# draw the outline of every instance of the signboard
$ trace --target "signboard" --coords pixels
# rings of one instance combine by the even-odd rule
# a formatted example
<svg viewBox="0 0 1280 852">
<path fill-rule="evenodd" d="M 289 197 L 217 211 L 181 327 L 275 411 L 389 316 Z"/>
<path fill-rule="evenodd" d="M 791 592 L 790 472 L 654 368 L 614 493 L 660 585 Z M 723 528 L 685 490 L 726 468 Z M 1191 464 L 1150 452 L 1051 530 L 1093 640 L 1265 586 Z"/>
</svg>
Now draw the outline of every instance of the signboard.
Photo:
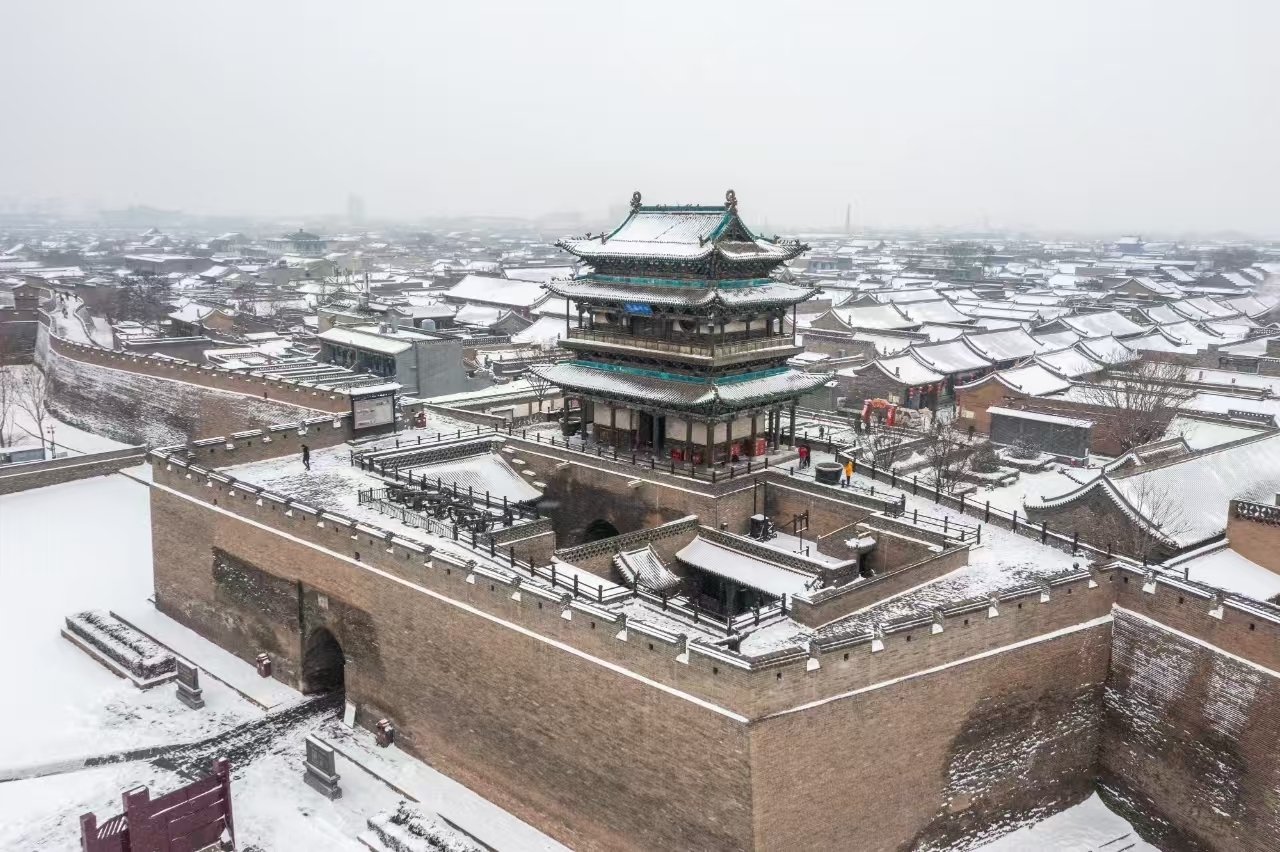
<svg viewBox="0 0 1280 852">
<path fill-rule="evenodd" d="M 353 428 L 359 430 L 392 423 L 395 415 L 394 392 L 379 396 L 353 397 L 352 402 Z"/>
<path fill-rule="evenodd" d="M 652 310 L 650 305 L 646 303 L 632 302 L 625 302 L 624 309 L 627 313 L 643 315 L 652 315 Z"/>
</svg>

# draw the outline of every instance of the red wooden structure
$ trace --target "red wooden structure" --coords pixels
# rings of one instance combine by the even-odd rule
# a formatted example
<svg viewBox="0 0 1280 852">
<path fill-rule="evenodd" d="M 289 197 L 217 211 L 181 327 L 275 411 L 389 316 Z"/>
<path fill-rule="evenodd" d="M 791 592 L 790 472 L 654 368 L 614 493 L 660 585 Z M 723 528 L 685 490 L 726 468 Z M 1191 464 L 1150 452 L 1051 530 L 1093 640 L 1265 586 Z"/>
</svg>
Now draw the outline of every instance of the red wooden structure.
<svg viewBox="0 0 1280 852">
<path fill-rule="evenodd" d="M 83 852 L 196 852 L 217 843 L 224 833 L 234 841 L 229 761 L 224 758 L 216 761 L 211 775 L 151 801 L 147 787 L 134 788 L 123 793 L 124 813 L 113 817 L 99 826 L 93 813 L 84 814 L 80 820 L 82 833 L 81 846 Z"/>
</svg>

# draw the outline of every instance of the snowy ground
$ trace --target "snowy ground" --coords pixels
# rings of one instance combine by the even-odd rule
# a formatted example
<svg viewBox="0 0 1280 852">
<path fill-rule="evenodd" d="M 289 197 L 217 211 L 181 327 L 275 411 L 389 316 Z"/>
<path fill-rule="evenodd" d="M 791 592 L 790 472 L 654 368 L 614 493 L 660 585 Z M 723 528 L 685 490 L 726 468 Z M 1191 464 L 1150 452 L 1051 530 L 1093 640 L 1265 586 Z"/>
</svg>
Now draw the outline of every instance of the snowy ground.
<svg viewBox="0 0 1280 852">
<path fill-rule="evenodd" d="M 1024 514 L 1023 499 L 1027 495 L 1036 498 L 1058 495 L 1071 491 L 1098 475 L 1099 467 L 1075 467 L 1053 464 L 1048 470 L 1031 473 L 1021 472 L 1018 479 L 1006 486 L 994 488 L 980 488 L 969 497 L 979 504 L 989 500 L 992 506 L 1008 513 L 1015 511 Z"/>
<path fill-rule="evenodd" d="M 0 702 L 0 771 L 205 734 L 257 713 L 255 707 L 214 682 L 205 689 L 208 712 L 194 716 L 178 702 L 170 686 L 142 692 L 113 674 L 59 635 L 65 616 L 89 608 L 105 610 L 143 600 L 152 593 L 149 497 L 147 486 L 121 475 L 84 480 L 0 497 L 0 585 L 11 604 L 0 622 L 0 646 L 10 650 L 6 673 L 7 695 L 23 697 Z M 32 724 L 39 723 L 39 735 L 33 735 Z"/>
<path fill-rule="evenodd" d="M 302 783 L 305 734 L 316 730 L 343 744 L 343 752 L 390 777 L 429 807 L 486 839 L 500 852 L 560 852 L 561 846 L 455 782 L 398 752 L 375 749 L 367 732 L 345 730 L 332 712 L 305 716 L 264 734 L 237 739 L 236 727 L 265 720 L 264 711 L 212 677 L 201 677 L 207 707 L 193 711 L 178 702 L 171 684 L 143 692 L 115 676 L 58 634 L 66 614 L 88 608 L 144 613 L 152 587 L 148 484 L 124 475 L 112 475 L 0 497 L 0 585 L 11 604 L 0 624 L 0 642 L 9 651 L 4 702 L 0 702 L 0 777 L 49 773 L 0 783 L 0 850 L 78 850 L 80 814 L 93 810 L 102 819 L 119 812 L 121 791 L 145 783 L 155 796 L 187 783 L 181 772 L 201 774 L 213 751 L 232 754 L 238 848 L 272 851 L 364 852 L 356 837 L 374 812 L 393 808 L 404 797 L 378 778 L 340 756 L 337 763 L 344 797 L 331 803 Z M 233 738 L 218 746 L 198 749 L 179 759 L 166 757 L 73 771 L 57 764 L 135 747 L 182 744 L 229 733 Z M 238 665 L 251 676 L 249 664 L 221 659 L 204 662 L 210 651 L 182 636 L 184 629 L 169 621 L 165 640 L 208 672 L 217 671 L 233 683 L 245 678 L 227 675 L 226 665 Z M 300 695 L 279 684 L 295 703 Z"/>
<path fill-rule="evenodd" d="M 1159 852 L 1158 848 L 1143 841 L 1125 820 L 1108 809 L 1096 794 L 1080 804 L 1033 825 L 1018 830 L 969 852 Z"/>
<path fill-rule="evenodd" d="M 824 636 L 866 632 L 874 624 L 914 614 L 926 614 L 942 604 L 983 596 L 1068 570 L 1083 560 L 991 524 L 983 524 L 982 529 L 982 545 L 971 548 L 968 566 L 958 569 L 919 589 L 886 600 L 818 631 Z M 855 474 L 855 482 L 868 489 L 874 484 L 877 493 L 895 497 L 905 495 L 906 511 L 904 518 L 909 522 L 913 511 L 936 519 L 949 518 L 950 522 L 973 526 L 980 520 L 948 509 L 923 496 L 915 496 Z M 815 461 L 832 460 L 826 453 L 815 452 Z"/>
</svg>

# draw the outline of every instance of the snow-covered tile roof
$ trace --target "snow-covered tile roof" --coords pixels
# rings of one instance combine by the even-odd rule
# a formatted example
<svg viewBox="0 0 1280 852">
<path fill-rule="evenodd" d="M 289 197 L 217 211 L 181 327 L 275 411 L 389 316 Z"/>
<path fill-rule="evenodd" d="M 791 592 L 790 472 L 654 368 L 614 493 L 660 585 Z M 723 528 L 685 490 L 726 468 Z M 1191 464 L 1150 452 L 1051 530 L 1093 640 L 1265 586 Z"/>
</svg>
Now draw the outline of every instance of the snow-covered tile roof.
<svg viewBox="0 0 1280 852">
<path fill-rule="evenodd" d="M 880 305 L 838 309 L 834 312 L 846 324 L 854 328 L 899 330 L 915 328 L 921 323 L 910 318 L 892 303 Z"/>
<path fill-rule="evenodd" d="M 674 591 L 682 585 L 681 579 L 665 567 L 660 558 L 647 543 L 643 549 L 621 552 L 614 556 L 614 564 L 626 579 L 634 582 L 638 581 L 640 585 L 654 592 L 660 593 Z"/>
<path fill-rule="evenodd" d="M 992 406 L 987 409 L 989 415 L 1000 415 L 1059 425 L 1081 428 L 1086 428 L 1094 425 L 1094 421 L 1019 409 L 1013 409 L 997 406 Z"/>
<path fill-rule="evenodd" d="M 814 580 L 813 576 L 800 573 L 720 545 L 698 536 L 675 555 L 677 559 L 696 568 L 780 598 L 786 598 L 806 590 L 807 584 Z"/>
<path fill-rule="evenodd" d="M 963 337 L 952 341 L 912 347 L 910 351 L 913 356 L 935 371 L 946 374 L 966 373 L 991 367 L 992 362 L 984 357 L 967 344 Z"/>
<path fill-rule="evenodd" d="M 527 308 L 544 298 L 547 294 L 540 281 L 521 281 L 469 274 L 445 292 L 448 297 L 456 301 L 473 301 L 522 308 Z"/>
<path fill-rule="evenodd" d="M 830 374 L 804 373 L 789 369 L 757 377 L 714 384 L 701 381 L 687 381 L 643 373 L 612 370 L 583 362 L 565 362 L 557 364 L 532 366 L 530 371 L 560 387 L 640 402 L 666 404 L 687 408 L 712 406 L 718 402 L 734 405 L 760 399 L 801 394 L 820 386 L 830 379 Z"/>
<path fill-rule="evenodd" d="M 1080 351 L 1092 358 L 1104 364 L 1111 365 L 1126 363 L 1138 359 L 1138 355 L 1128 346 L 1112 336 L 1105 336 L 1095 339 L 1082 340 L 1076 344 Z"/>
<path fill-rule="evenodd" d="M 1073 346 L 1065 349 L 1053 352 L 1047 352 L 1036 356 L 1036 361 L 1057 373 L 1068 378 L 1074 378 L 1104 369 L 1104 365 Z"/>
<path fill-rule="evenodd" d="M 1072 387 L 1072 383 L 1058 374 L 1036 363 L 999 371 L 978 381 L 961 387 L 969 387 L 990 381 L 998 381 L 1016 391 L 1029 396 L 1040 396 L 1067 391 Z"/>
<path fill-rule="evenodd" d="M 553 316 L 544 316 L 535 321 L 532 325 L 512 335 L 511 342 L 518 344 L 527 344 L 549 345 L 559 340 L 566 332 L 564 319 Z"/>
<path fill-rule="evenodd" d="M 1143 469 L 1129 476 L 1112 478 L 1112 483 L 1131 505 L 1141 511 L 1145 501 L 1154 503 L 1156 494 L 1167 495 L 1178 504 L 1177 517 L 1165 533 L 1180 546 L 1187 546 L 1222 533 L 1226 526 L 1229 500 L 1244 499 L 1270 503 L 1280 488 L 1280 434 L 1269 434 L 1212 450 L 1158 467 Z"/>
<path fill-rule="evenodd" d="M 1044 346 L 1023 329 L 1018 328 L 978 334 L 978 333 L 966 335 L 967 343 L 991 361 L 1005 361 L 1025 358 L 1044 350 Z"/>
<path fill-rule="evenodd" d="M 901 304 L 902 311 L 916 323 L 949 323 L 972 324 L 974 318 L 961 312 L 949 301 L 940 298 L 929 301 L 920 301 Z"/>
<path fill-rule="evenodd" d="M 1116 311 L 1060 317 L 1059 320 L 1073 330 L 1085 337 L 1120 336 L 1141 334 L 1145 329 Z"/>
<path fill-rule="evenodd" d="M 330 343 L 347 346 L 388 355 L 394 355 L 406 351 L 412 347 L 412 343 L 407 340 L 399 340 L 377 334 L 369 333 L 350 328 L 335 327 L 318 335 L 319 339 Z"/>
<path fill-rule="evenodd" d="M 945 376 L 932 370 L 919 361 L 908 354 L 888 359 L 879 359 L 872 364 L 852 369 L 859 374 L 864 374 L 871 369 L 878 369 L 894 380 L 909 386 L 916 386 L 937 383 L 945 380 Z"/>
</svg>

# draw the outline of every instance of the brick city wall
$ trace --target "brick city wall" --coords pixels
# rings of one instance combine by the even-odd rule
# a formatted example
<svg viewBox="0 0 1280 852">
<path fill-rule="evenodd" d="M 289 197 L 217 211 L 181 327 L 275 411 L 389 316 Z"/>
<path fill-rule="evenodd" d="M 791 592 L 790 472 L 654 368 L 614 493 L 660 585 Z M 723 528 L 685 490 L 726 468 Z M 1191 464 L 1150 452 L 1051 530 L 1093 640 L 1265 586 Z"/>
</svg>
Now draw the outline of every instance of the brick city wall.
<svg viewBox="0 0 1280 852">
<path fill-rule="evenodd" d="M 538 595 L 528 588 L 513 602 L 513 586 L 479 579 L 470 585 L 463 569 L 409 563 L 403 550 L 379 562 L 398 564 L 395 576 L 374 568 L 373 555 L 386 556 L 382 539 L 351 540 L 346 528 L 335 530 L 334 547 L 364 549 L 361 563 L 331 555 L 156 487 L 152 497 L 157 604 L 161 610 L 247 659 L 262 650 L 271 654 L 280 678 L 299 683 L 302 642 L 321 626 L 331 631 L 350 660 L 346 668 L 347 697 L 358 704 L 363 725 L 385 716 L 395 722 L 402 747 L 563 842 L 583 850 L 674 849 L 738 850 L 751 847 L 751 805 L 745 724 L 733 716 L 657 689 L 570 651 L 568 647 L 662 657 L 661 669 L 677 667 L 675 647 L 634 630 L 626 643 L 615 638 L 619 624 L 585 609 L 565 610 L 558 596 Z M 423 583 L 447 588 L 454 605 L 399 580 L 416 574 Z M 317 521 L 299 509 L 296 523 L 314 529 Z M 483 615 L 488 610 L 507 620 L 505 625 Z M 281 507 L 265 510 L 283 519 Z"/>
<path fill-rule="evenodd" d="M 235 393 L 217 391 L 184 381 L 154 377 L 61 356 L 55 338 L 49 338 L 50 345 L 37 350 L 37 359 L 51 380 L 50 410 L 63 421 L 129 444 L 167 445 L 258 428 L 266 424 L 298 421 L 318 414 L 316 410 Z"/>
<path fill-rule="evenodd" d="M 184 360 L 151 357 L 122 350 L 109 350 L 68 341 L 49 334 L 49 347 L 51 351 L 65 358 L 146 376 L 176 380 L 215 390 L 226 391 L 331 413 L 350 412 L 350 398 L 345 394 L 323 390 L 301 383 L 230 371 L 219 367 L 198 365 Z"/>
<path fill-rule="evenodd" d="M 757 848 L 784 850 L 879 850 L 948 849 L 985 828 L 1029 821 L 1084 800 L 1092 792 L 1103 681 L 1107 671 L 1109 625 L 1104 623 L 1071 634 L 757 722 L 751 733 Z M 926 629 L 914 638 L 922 645 L 929 643 Z"/>
<path fill-rule="evenodd" d="M 1098 786 L 1105 800 L 1133 823 L 1143 837 L 1161 848 L 1201 852 L 1268 852 L 1280 846 L 1280 670 L 1265 671 L 1163 629 L 1138 616 L 1117 609 L 1113 629 L 1112 661 L 1105 694 Z M 1268 641 L 1280 648 L 1280 639 L 1272 629 Z"/>
<path fill-rule="evenodd" d="M 875 637 L 858 632 L 748 661 L 520 582 L 494 569 L 471 569 L 369 527 L 262 497 L 218 474 L 156 460 L 153 508 L 156 590 L 160 608 L 247 659 L 265 648 L 278 655 L 278 676 L 296 683 L 304 638 L 322 623 L 352 656 L 347 685 L 364 722 L 386 715 L 400 728 L 406 748 L 561 839 L 579 848 L 868 849 L 945 848 L 965 832 L 1025 821 L 1081 800 L 1092 788 L 1096 773 L 1113 601 L 1267 666 L 1280 666 L 1279 617 L 1272 608 L 1259 616 L 1229 601 L 1222 605 L 1193 583 L 1144 583 L 1142 573 L 1126 569 L 1069 572 L 1045 587 L 1028 588 L 883 625 Z M 1117 767 L 1110 774 L 1141 790 L 1142 778 Z M 668 686 L 663 690 L 605 663 Z"/>
</svg>

